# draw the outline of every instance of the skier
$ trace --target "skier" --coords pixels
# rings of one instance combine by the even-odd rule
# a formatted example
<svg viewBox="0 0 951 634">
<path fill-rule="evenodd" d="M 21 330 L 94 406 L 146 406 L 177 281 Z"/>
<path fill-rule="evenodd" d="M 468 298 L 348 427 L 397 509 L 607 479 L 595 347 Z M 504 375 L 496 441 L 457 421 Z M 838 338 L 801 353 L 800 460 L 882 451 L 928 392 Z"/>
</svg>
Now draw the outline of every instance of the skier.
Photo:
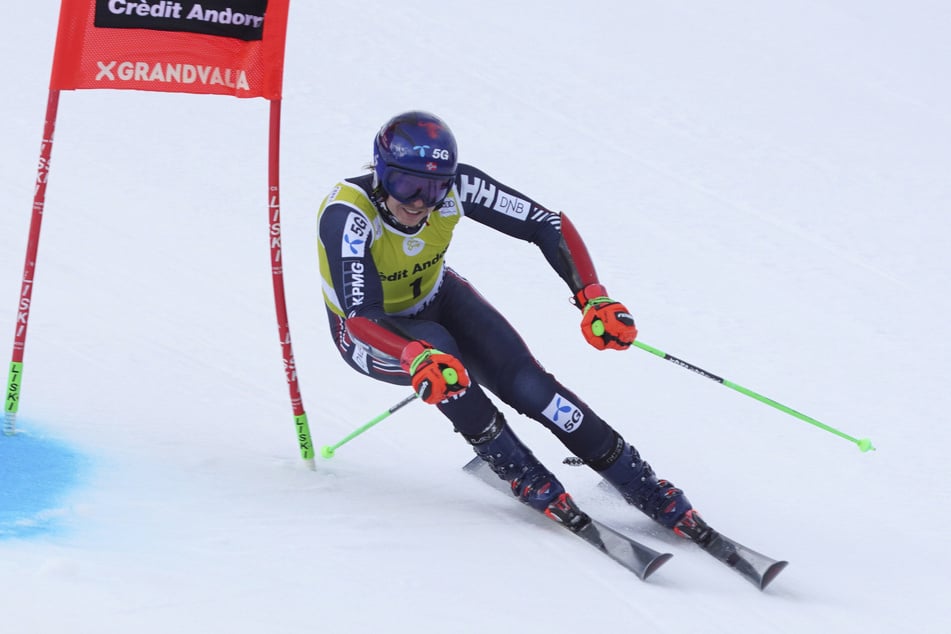
<svg viewBox="0 0 951 634">
<path fill-rule="evenodd" d="M 697 540 L 706 527 L 681 490 L 657 476 L 637 450 L 575 394 L 542 368 L 513 326 L 460 275 L 444 263 L 455 225 L 465 217 L 515 238 L 534 243 L 570 289 L 575 304 L 582 311 L 581 330 L 587 342 L 598 349 L 627 350 L 638 333 L 626 306 L 610 298 L 599 280 L 582 238 L 565 213 L 554 212 L 474 167 L 457 162 L 457 143 L 447 124 L 430 113 L 415 111 L 397 115 L 383 125 L 374 139 L 372 172 L 340 181 L 323 201 L 318 211 L 319 263 L 331 333 L 342 357 L 352 368 L 377 380 L 399 385 L 411 385 L 421 399 L 435 406 L 522 502 L 577 531 L 588 521 L 555 476 L 522 443 L 485 391 L 548 428 L 569 450 L 619 490 L 625 499 L 662 525 L 685 537 Z"/>
</svg>

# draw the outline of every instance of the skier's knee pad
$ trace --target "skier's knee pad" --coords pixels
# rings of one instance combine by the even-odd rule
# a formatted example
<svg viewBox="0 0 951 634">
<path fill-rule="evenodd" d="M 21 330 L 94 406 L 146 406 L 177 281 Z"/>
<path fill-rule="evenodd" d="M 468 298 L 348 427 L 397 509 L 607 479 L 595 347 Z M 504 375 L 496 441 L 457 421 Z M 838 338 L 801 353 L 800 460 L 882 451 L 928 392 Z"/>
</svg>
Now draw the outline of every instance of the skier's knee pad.
<svg viewBox="0 0 951 634">
<path fill-rule="evenodd" d="M 536 411 L 541 411 L 547 403 L 545 399 L 558 390 L 559 386 L 553 376 L 542 369 L 534 358 L 529 355 L 522 355 L 508 360 L 503 367 L 498 370 L 495 380 L 496 387 L 495 391 L 501 399 L 522 414 L 530 415 Z"/>
</svg>

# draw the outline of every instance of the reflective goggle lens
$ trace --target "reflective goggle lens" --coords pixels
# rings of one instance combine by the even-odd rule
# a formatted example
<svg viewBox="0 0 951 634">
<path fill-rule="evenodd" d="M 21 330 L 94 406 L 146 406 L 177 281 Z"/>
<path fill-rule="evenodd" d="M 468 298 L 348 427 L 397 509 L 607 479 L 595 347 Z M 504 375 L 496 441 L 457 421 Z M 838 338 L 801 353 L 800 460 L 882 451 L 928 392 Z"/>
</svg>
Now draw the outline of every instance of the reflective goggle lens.
<svg viewBox="0 0 951 634">
<path fill-rule="evenodd" d="M 436 206 L 446 198 L 453 184 L 453 178 L 436 179 L 401 171 L 393 168 L 389 168 L 385 171 L 382 185 L 386 192 L 401 203 L 407 204 L 420 199 L 426 207 Z"/>
</svg>

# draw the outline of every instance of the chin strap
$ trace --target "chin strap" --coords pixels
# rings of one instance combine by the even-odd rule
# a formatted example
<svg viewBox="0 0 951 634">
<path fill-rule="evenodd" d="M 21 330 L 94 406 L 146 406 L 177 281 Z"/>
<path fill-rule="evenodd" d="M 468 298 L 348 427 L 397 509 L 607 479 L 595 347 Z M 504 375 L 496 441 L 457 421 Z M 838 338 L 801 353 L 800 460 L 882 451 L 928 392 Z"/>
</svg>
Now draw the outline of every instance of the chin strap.
<svg viewBox="0 0 951 634">
<path fill-rule="evenodd" d="M 425 226 L 426 222 L 414 227 L 410 227 L 399 222 L 385 204 L 386 194 L 382 187 L 378 185 L 373 190 L 371 194 L 371 199 L 384 221 L 392 227 L 403 233 L 410 234 L 415 234 Z"/>
</svg>

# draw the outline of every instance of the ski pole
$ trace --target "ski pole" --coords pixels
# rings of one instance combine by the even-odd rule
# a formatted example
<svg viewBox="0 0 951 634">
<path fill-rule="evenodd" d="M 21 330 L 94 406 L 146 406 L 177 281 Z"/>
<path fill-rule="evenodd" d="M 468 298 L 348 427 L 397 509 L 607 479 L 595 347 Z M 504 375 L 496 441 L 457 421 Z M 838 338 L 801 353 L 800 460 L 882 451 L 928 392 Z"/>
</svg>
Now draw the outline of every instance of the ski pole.
<svg viewBox="0 0 951 634">
<path fill-rule="evenodd" d="M 416 399 L 418 395 L 414 392 L 396 404 L 355 430 L 335 444 L 322 446 L 320 454 L 323 458 L 328 459 L 333 457 L 337 449 L 348 442 L 366 431 L 406 405 Z"/>
<path fill-rule="evenodd" d="M 696 366 L 664 352 L 647 344 L 634 340 L 633 345 L 639 348 L 716 382 L 804 421 L 856 444 L 863 453 L 875 449 L 869 438 L 858 439 L 780 403 L 737 384 L 706 371 Z"/>
</svg>

